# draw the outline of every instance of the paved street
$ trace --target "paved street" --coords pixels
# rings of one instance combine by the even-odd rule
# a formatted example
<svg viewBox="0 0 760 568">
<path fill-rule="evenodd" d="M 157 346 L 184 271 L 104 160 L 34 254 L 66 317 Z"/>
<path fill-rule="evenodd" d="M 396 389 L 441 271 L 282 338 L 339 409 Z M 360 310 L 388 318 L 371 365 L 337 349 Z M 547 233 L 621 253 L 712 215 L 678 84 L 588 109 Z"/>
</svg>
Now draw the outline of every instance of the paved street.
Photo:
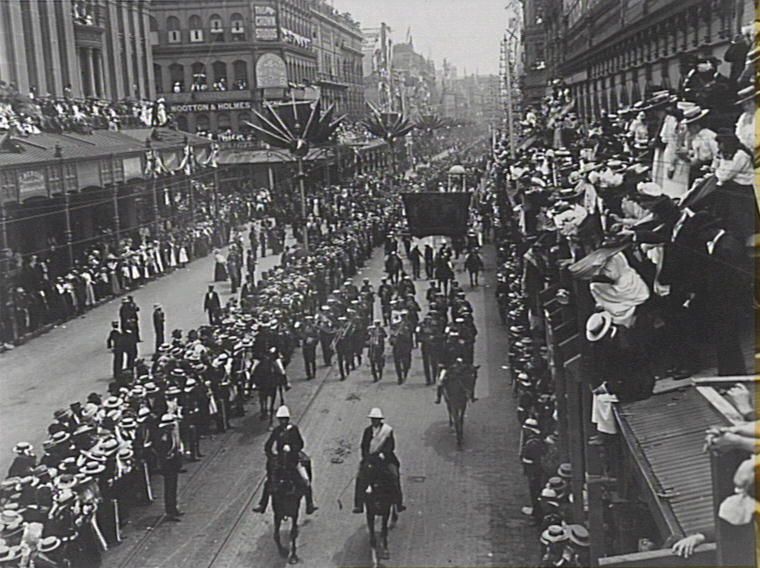
<svg viewBox="0 0 760 568">
<path fill-rule="evenodd" d="M 83 401 L 90 392 L 104 393 L 111 378 L 111 353 L 106 348 L 106 339 L 112 320 L 117 320 L 121 298 L 116 298 L 88 312 L 84 316 L 67 322 L 13 350 L 0 355 L 0 391 L 4 394 L 0 400 L 0 470 L 6 472 L 12 460 L 11 449 L 16 442 L 23 440 L 32 442 L 40 456 L 42 443 L 46 436 L 46 427 L 51 422 L 54 411 L 75 401 Z M 161 303 L 167 315 L 166 332 L 167 338 L 173 328 L 188 330 L 206 321 L 202 306 L 204 292 L 213 279 L 214 256 L 210 255 L 189 264 L 185 268 L 136 289 L 132 294 L 141 310 L 140 319 L 143 342 L 139 346 L 140 357 L 153 354 L 154 337 L 151 313 L 154 303 Z M 267 270 L 279 261 L 279 256 L 270 255 L 259 261 L 258 270 Z M 217 287 L 224 303 L 229 296 L 229 284 L 223 283 Z"/>
<path fill-rule="evenodd" d="M 527 492 L 517 459 L 518 429 L 513 413 L 514 403 L 502 366 L 506 359 L 506 337 L 499 324 L 491 287 L 468 293 L 478 320 L 479 333 L 475 361 L 482 365 L 477 389 L 480 400 L 470 408 L 465 425 L 465 450 L 457 451 L 454 437 L 448 430 L 445 407 L 434 405 L 434 388 L 425 386 L 417 351 L 408 384 L 397 386 L 389 356 L 383 381 L 374 385 L 366 365 L 340 383 L 332 369 L 321 367 L 315 382 L 305 382 L 299 353 L 288 371 L 295 386 L 286 399 L 302 432 L 314 464 L 317 514 L 303 519 L 298 551 L 303 566 L 365 566 L 371 562 L 364 516 L 351 514 L 354 475 L 358 461 L 360 437 L 370 406 L 382 406 L 389 424 L 395 428 L 407 509 L 390 535 L 390 566 L 526 565 L 537 560 L 536 530 L 527 527 L 518 509 L 527 502 Z M 154 505 L 136 510 L 122 545 L 107 553 L 106 565 L 139 568 L 186 566 L 285 566 L 272 540 L 272 514 L 260 515 L 250 511 L 259 494 L 264 472 L 263 444 L 268 433 L 252 403 L 245 418 L 236 420 L 234 432 L 203 441 L 204 460 L 186 465 L 188 472 L 180 477 L 180 506 L 186 513 L 181 523 L 160 522 L 160 497 Z M 380 276 L 381 259 L 379 252 L 358 278 L 369 277 L 375 284 Z M 161 477 L 155 477 L 156 493 L 160 495 Z M 204 279 L 199 275 L 194 286 L 200 290 Z M 493 271 L 487 272 L 485 282 L 493 280 Z M 340 455 L 342 462 L 332 463 Z"/>
</svg>

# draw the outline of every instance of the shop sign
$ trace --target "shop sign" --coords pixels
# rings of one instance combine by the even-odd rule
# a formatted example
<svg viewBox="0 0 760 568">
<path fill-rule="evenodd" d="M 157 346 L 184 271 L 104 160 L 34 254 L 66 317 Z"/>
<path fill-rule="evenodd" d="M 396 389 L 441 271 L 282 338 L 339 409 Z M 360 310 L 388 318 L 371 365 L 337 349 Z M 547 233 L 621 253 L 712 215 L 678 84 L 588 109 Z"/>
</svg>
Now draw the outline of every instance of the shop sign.
<svg viewBox="0 0 760 568">
<path fill-rule="evenodd" d="M 255 31 L 254 35 L 256 40 L 272 41 L 276 41 L 278 37 L 276 11 L 274 7 L 267 5 L 254 5 L 254 23 Z"/>
<path fill-rule="evenodd" d="M 280 56 L 274 53 L 265 53 L 259 57 L 256 63 L 256 84 L 257 88 L 283 88 L 287 87 L 288 80 L 286 63 Z"/>
<path fill-rule="evenodd" d="M 23 170 L 18 173 L 18 183 L 20 199 L 25 199 L 34 196 L 48 196 L 45 176 L 43 171 L 39 170 Z"/>
<path fill-rule="evenodd" d="M 181 113 L 196 112 L 234 111 L 235 110 L 247 110 L 251 109 L 251 100 L 246 100 L 244 101 L 237 101 L 206 103 L 180 104 L 172 105 L 172 111 Z"/>
</svg>

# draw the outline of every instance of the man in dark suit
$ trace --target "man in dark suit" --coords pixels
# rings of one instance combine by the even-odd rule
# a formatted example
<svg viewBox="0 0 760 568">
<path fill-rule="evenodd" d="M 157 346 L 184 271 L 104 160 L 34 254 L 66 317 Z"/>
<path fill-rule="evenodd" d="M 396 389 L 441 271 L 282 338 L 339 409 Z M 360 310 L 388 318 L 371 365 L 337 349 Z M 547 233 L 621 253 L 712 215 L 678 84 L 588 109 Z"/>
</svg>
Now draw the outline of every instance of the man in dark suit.
<svg viewBox="0 0 760 568">
<path fill-rule="evenodd" d="M 221 300 L 213 285 L 208 285 L 208 291 L 204 298 L 204 302 L 203 307 L 204 311 L 208 313 L 209 323 L 210 325 L 214 325 L 217 321 L 219 312 L 221 309 Z"/>
<path fill-rule="evenodd" d="M 113 320 L 111 329 L 107 339 L 107 349 L 111 350 L 113 357 L 112 369 L 113 371 L 113 378 L 118 380 L 124 365 L 124 349 L 123 334 L 119 329 L 119 322 Z"/>
<path fill-rule="evenodd" d="M 165 314 L 160 304 L 154 304 L 153 319 L 155 339 L 155 351 L 165 342 Z"/>
<path fill-rule="evenodd" d="M 179 522 L 182 514 L 177 507 L 178 475 L 182 467 L 182 454 L 177 422 L 175 416 L 171 414 L 164 414 L 159 424 L 159 432 L 156 449 L 158 456 L 160 469 L 164 479 L 164 495 L 165 513 L 169 521 Z"/>
<path fill-rule="evenodd" d="M 364 430 L 361 443 L 362 462 L 356 480 L 353 513 L 363 513 L 364 498 L 369 482 L 364 473 L 363 463 L 370 457 L 378 459 L 385 466 L 387 473 L 393 478 L 396 488 L 396 504 L 398 513 L 403 511 L 407 508 L 403 505 L 403 496 L 400 483 L 399 469 L 400 463 L 395 454 L 395 441 L 392 428 L 383 422 L 384 418 L 380 408 L 372 408 L 368 416 L 372 424 Z"/>
<path fill-rule="evenodd" d="M 311 514 L 319 508 L 314 505 L 309 473 L 303 463 L 302 452 L 304 445 L 303 439 L 297 426 L 290 423 L 290 413 L 287 406 L 281 405 L 276 413 L 279 423 L 273 430 L 264 448 L 267 459 L 267 479 L 262 494 L 259 505 L 253 509 L 254 512 L 265 513 L 271 491 L 270 485 L 271 481 L 271 475 L 275 465 L 275 460 L 281 459 L 285 468 L 297 471 L 304 487 L 307 504 L 306 513 Z"/>
<path fill-rule="evenodd" d="M 132 296 L 130 295 L 123 299 L 119 312 L 121 323 L 121 327 L 122 331 L 129 329 L 133 330 L 139 343 L 141 340 L 139 326 L 139 313 L 140 309 L 136 304 Z"/>
</svg>

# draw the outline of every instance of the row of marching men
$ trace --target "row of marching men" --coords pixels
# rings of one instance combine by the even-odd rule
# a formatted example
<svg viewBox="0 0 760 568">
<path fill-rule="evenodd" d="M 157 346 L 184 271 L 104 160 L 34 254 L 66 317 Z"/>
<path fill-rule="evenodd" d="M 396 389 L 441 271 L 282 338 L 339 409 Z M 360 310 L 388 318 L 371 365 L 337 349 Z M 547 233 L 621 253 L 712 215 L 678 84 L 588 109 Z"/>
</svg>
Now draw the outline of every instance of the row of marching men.
<svg viewBox="0 0 760 568">
<path fill-rule="evenodd" d="M 84 401 L 56 411 L 39 458 L 29 443 L 17 444 L 15 459 L 0 489 L 0 515 L 2 519 L 0 562 L 19 563 L 29 561 L 83 567 L 96 566 L 103 551 L 121 541 L 121 530 L 136 507 L 154 501 L 153 474 L 162 474 L 165 520 L 180 522 L 183 514 L 177 499 L 178 478 L 185 470 L 183 462 L 203 459 L 202 436 L 231 428 L 231 418 L 245 414 L 245 403 L 255 386 L 257 367 L 271 367 L 288 389 L 286 367 L 297 343 L 308 336 L 300 328 L 309 322 L 311 267 L 344 245 L 351 249 L 341 270 L 347 276 L 367 259 L 383 221 L 381 208 L 345 225 L 346 233 L 353 227 L 361 237 L 348 239 L 342 232 L 320 244 L 309 259 L 295 261 L 286 268 L 271 270 L 249 295 L 247 310 L 232 302 L 211 324 L 183 334 L 179 329 L 172 333 L 171 342 L 160 345 L 151 361 L 136 361 L 133 377 L 123 376 L 109 386 L 109 396 L 92 393 Z"/>
<path fill-rule="evenodd" d="M 570 463 L 560 463 L 557 446 L 557 427 L 556 400 L 548 362 L 548 350 L 541 340 L 531 335 L 525 296 L 522 289 L 523 249 L 520 244 L 504 240 L 498 243 L 498 263 L 496 293 L 502 322 L 509 330 L 509 371 L 514 394 L 517 399 L 516 419 L 521 423 L 520 450 L 519 455 L 527 482 L 531 503 L 521 508 L 522 512 L 540 532 L 541 566 L 589 566 L 589 534 L 584 525 L 573 522 L 570 483 L 572 472 Z"/>
</svg>

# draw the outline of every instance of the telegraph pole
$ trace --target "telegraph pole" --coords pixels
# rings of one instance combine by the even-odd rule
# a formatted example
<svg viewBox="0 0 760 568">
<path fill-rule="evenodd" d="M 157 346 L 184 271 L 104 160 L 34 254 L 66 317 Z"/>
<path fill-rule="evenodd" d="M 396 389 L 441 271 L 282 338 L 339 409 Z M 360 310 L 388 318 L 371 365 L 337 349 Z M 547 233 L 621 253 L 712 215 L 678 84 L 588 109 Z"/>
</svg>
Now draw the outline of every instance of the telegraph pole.
<svg viewBox="0 0 760 568">
<path fill-rule="evenodd" d="M 514 160 L 516 157 L 516 143 L 514 127 L 514 108 L 512 78 L 510 39 L 508 34 L 515 34 L 508 29 L 501 43 L 501 54 L 500 61 L 502 84 L 501 90 L 503 103 L 505 108 L 507 127 L 509 138 L 510 157 Z"/>
</svg>

